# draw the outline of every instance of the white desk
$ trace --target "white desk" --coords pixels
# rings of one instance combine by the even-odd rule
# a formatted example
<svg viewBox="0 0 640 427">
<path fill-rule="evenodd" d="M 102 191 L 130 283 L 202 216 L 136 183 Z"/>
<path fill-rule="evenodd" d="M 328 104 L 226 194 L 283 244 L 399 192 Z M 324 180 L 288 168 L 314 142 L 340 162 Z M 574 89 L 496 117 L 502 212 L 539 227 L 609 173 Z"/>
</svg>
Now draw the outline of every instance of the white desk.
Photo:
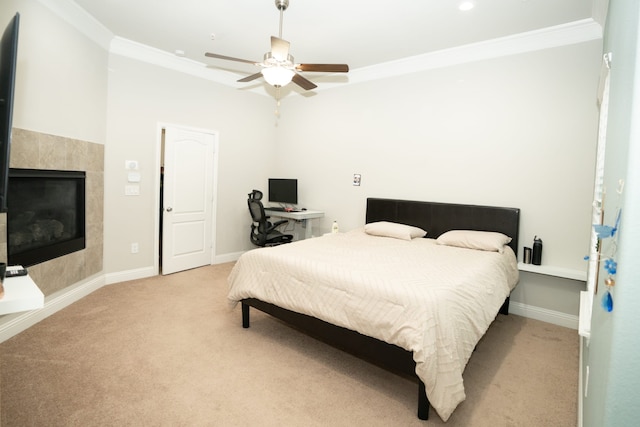
<svg viewBox="0 0 640 427">
<path fill-rule="evenodd" d="M 6 314 L 43 308 L 44 304 L 44 295 L 32 279 L 27 275 L 25 276 L 9 277 L 5 279 L 3 283 L 4 291 L 4 297 L 0 299 L 0 314 Z"/>
<path fill-rule="evenodd" d="M 273 210 L 268 208 L 270 207 L 265 207 L 265 212 L 268 216 L 272 217 L 276 217 L 296 220 L 297 221 L 303 222 L 303 226 L 305 227 L 305 238 L 312 238 L 312 227 L 306 221 L 310 219 L 320 218 L 324 217 L 324 212 L 316 210 L 291 211 Z"/>
</svg>

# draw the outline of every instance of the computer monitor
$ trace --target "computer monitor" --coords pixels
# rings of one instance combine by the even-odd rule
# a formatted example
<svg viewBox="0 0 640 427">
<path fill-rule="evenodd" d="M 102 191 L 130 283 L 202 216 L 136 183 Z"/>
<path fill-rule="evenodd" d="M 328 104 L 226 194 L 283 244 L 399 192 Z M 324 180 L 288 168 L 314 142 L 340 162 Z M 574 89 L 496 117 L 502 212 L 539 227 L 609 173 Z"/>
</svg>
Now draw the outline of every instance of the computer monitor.
<svg viewBox="0 0 640 427">
<path fill-rule="evenodd" d="M 270 178 L 268 184 L 268 198 L 269 202 L 288 204 L 297 204 L 298 200 L 297 193 L 297 179 Z"/>
</svg>

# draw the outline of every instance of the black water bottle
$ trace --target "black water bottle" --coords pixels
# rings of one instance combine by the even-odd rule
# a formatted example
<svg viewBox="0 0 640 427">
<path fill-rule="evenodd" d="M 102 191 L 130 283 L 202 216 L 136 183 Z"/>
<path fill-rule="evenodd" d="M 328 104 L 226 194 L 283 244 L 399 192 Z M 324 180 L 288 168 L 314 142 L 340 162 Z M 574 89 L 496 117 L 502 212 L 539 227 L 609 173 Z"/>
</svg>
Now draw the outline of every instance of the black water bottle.
<svg viewBox="0 0 640 427">
<path fill-rule="evenodd" d="M 542 240 L 535 236 L 534 239 L 532 254 L 532 264 L 537 265 L 541 265 L 542 247 Z"/>
</svg>

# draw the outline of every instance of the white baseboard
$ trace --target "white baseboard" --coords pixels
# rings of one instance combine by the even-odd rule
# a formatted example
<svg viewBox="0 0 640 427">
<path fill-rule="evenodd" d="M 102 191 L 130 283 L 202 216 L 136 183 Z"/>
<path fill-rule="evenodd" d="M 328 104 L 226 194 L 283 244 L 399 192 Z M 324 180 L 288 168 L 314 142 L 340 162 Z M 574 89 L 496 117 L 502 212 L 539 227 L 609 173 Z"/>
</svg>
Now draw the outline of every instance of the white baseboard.
<svg viewBox="0 0 640 427">
<path fill-rule="evenodd" d="M 51 315 L 106 285 L 132 280 L 150 277 L 156 274 L 153 267 L 149 267 L 139 269 L 98 276 L 83 281 L 64 289 L 45 298 L 44 308 L 26 312 L 7 315 L 0 319 L 0 343 L 16 335 L 32 326 Z"/>
<path fill-rule="evenodd" d="M 104 276 L 100 275 L 79 283 L 63 290 L 62 292 L 55 293 L 45 298 L 45 302 L 43 308 L 26 312 L 7 315 L 0 320 L 0 343 L 16 335 L 34 325 L 40 321 L 59 311 L 100 288 L 105 285 Z"/>
<path fill-rule="evenodd" d="M 128 281 L 141 279 L 154 276 L 158 274 L 155 267 L 151 266 L 137 269 L 118 272 L 114 273 L 110 273 L 105 276 L 105 283 L 108 285 Z M 215 256 L 212 264 L 218 264 L 237 261 L 238 259 L 245 251 L 232 253 Z"/>
<path fill-rule="evenodd" d="M 153 266 L 148 267 L 131 270 L 123 271 L 115 273 L 110 273 L 105 275 L 105 283 L 109 285 L 109 284 L 113 284 L 132 280 L 136 280 L 154 276 L 158 274 Z"/>
<path fill-rule="evenodd" d="M 218 264 L 237 261 L 242 254 L 246 251 L 243 251 L 239 252 L 231 253 L 215 256 L 213 263 Z"/>
<path fill-rule="evenodd" d="M 106 274 L 105 277 L 105 283 L 108 285 L 127 281 L 143 279 L 157 275 L 158 271 L 152 266 L 142 268 Z M 236 253 L 230 253 L 215 257 L 213 264 L 217 264 L 236 261 L 245 252 L 238 252 Z"/>
<path fill-rule="evenodd" d="M 555 311 L 528 305 L 510 300 L 509 309 L 509 313 L 515 314 L 524 317 L 530 318 L 565 327 L 578 330 L 579 319 L 578 316 Z"/>
<path fill-rule="evenodd" d="M 150 277 L 156 274 L 153 267 L 138 269 L 98 276 L 85 281 L 45 298 L 44 308 L 23 313 L 18 313 L 4 316 L 0 321 L 0 342 L 7 340 L 49 316 L 75 302 L 105 285 Z M 578 316 L 568 314 L 511 301 L 509 308 L 510 313 L 578 330 Z M 216 257 L 215 263 L 220 263 L 236 261 L 243 252 L 239 252 Z"/>
<path fill-rule="evenodd" d="M 95 291 L 103 286 L 122 282 L 141 279 L 158 275 L 154 266 L 97 276 L 78 283 L 62 290 L 45 298 L 45 302 L 43 308 L 26 312 L 7 315 L 0 318 L 0 343 L 16 335 L 32 326 L 51 315 Z M 215 264 L 235 261 L 245 252 L 237 252 L 216 257 Z"/>
</svg>

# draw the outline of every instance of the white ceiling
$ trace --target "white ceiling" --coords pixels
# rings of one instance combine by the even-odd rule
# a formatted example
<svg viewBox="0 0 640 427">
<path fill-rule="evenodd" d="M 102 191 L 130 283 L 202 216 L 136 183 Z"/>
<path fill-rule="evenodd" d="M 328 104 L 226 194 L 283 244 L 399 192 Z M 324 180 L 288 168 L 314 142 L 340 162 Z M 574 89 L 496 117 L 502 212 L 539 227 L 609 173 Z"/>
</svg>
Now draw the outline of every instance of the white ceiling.
<svg viewBox="0 0 640 427">
<path fill-rule="evenodd" d="M 592 18 L 597 18 L 597 4 L 607 0 L 473 0 L 476 6 L 466 13 L 458 10 L 459 0 L 292 0 L 284 15 L 282 37 L 291 43 L 291 53 L 297 63 L 346 63 L 353 70 L 413 56 Z M 75 2 L 116 36 L 169 52 L 183 51 L 185 57 L 206 64 L 238 72 L 240 77 L 257 72 L 251 65 L 207 58 L 203 54 L 208 51 L 258 62 L 270 48 L 270 35 L 278 35 L 280 14 L 273 0 L 75 0 Z"/>
</svg>

